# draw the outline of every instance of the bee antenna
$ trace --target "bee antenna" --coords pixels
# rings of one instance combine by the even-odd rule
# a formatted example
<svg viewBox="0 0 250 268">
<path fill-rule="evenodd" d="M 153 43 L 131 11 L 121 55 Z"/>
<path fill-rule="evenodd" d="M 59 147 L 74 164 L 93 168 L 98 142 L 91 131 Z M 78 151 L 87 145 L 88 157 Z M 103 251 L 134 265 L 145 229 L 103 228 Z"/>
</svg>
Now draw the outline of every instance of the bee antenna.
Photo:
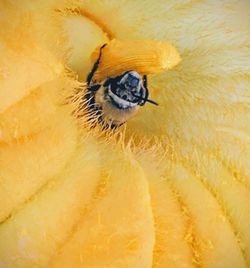
<svg viewBox="0 0 250 268">
<path fill-rule="evenodd" d="M 142 96 L 138 96 L 133 93 L 132 94 L 132 95 L 140 100 L 142 100 L 146 102 L 148 102 L 154 105 L 158 106 L 159 104 L 156 102 L 150 99 L 141 97 Z"/>
<path fill-rule="evenodd" d="M 150 99 L 146 99 L 145 101 L 146 101 L 157 106 L 160 104 Z"/>
</svg>

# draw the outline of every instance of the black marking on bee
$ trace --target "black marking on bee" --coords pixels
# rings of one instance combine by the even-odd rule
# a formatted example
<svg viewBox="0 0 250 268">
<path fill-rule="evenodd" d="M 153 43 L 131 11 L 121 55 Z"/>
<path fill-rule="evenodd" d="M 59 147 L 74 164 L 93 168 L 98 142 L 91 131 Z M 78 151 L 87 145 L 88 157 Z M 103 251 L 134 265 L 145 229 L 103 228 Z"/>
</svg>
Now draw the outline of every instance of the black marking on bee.
<svg viewBox="0 0 250 268">
<path fill-rule="evenodd" d="M 115 77 L 109 77 L 100 83 L 93 80 L 94 75 L 97 70 L 99 66 L 102 54 L 103 48 L 108 44 L 104 44 L 100 49 L 98 58 L 94 64 L 91 71 L 88 75 L 86 80 L 87 86 L 86 92 L 84 97 L 87 102 L 87 109 L 90 117 L 97 117 L 98 121 L 103 127 L 105 129 L 111 128 L 112 129 L 116 128 L 122 125 L 124 122 L 119 123 L 115 122 L 108 123 L 104 120 L 102 112 L 102 108 L 100 104 L 96 103 L 96 95 L 99 90 L 103 87 L 104 92 L 103 101 L 108 102 L 109 105 L 121 112 L 121 111 L 126 112 L 133 109 L 138 106 L 143 106 L 147 102 L 152 103 L 150 104 L 159 105 L 155 101 L 148 99 L 149 91 L 147 87 L 147 76 L 145 75 L 142 76 L 135 71 L 129 70 Z"/>
</svg>

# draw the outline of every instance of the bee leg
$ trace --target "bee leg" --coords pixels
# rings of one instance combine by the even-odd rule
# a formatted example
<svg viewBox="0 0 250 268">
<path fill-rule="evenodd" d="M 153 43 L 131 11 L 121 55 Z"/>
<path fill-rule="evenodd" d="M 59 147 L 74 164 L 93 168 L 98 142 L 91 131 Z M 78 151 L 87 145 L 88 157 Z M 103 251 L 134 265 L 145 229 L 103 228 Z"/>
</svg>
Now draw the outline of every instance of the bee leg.
<svg viewBox="0 0 250 268">
<path fill-rule="evenodd" d="M 140 90 L 140 96 L 138 97 L 140 101 L 139 105 L 142 106 L 143 106 L 148 99 L 149 93 L 147 86 L 147 77 L 145 74 L 143 77 L 143 85 Z"/>
<path fill-rule="evenodd" d="M 147 76 L 145 74 L 143 77 L 143 85 L 147 90 Z"/>
<path fill-rule="evenodd" d="M 99 84 L 91 84 L 92 79 L 95 73 L 98 68 L 102 54 L 102 49 L 108 44 L 103 44 L 100 49 L 98 58 L 94 64 L 91 71 L 88 75 L 87 78 L 87 88 L 86 92 L 84 96 L 84 99 L 87 100 L 87 108 L 89 112 L 98 112 L 98 109 L 95 104 L 95 94 L 99 89 L 102 86 Z M 93 114 L 91 117 L 93 118 Z"/>
<path fill-rule="evenodd" d="M 101 57 L 102 55 L 102 49 L 108 44 L 105 44 L 101 46 L 98 58 L 94 64 L 92 69 L 90 73 L 88 74 L 87 79 L 87 84 L 90 85 L 92 79 L 95 73 L 99 66 Z"/>
<path fill-rule="evenodd" d="M 101 86 L 101 84 L 96 84 L 92 86 L 90 86 L 88 87 L 88 91 L 93 92 L 97 92 Z"/>
<path fill-rule="evenodd" d="M 136 98 L 138 101 L 138 105 L 142 106 L 147 102 L 148 102 L 154 105 L 159 105 L 158 103 L 148 98 L 149 94 L 149 91 L 147 87 L 147 76 L 144 75 L 143 78 L 143 84 L 140 88 L 140 92 L 139 95 L 137 95 L 132 92 L 132 96 L 136 97 Z"/>
<path fill-rule="evenodd" d="M 147 77 L 145 74 L 143 77 L 143 86 L 145 90 L 144 94 L 145 93 L 144 99 L 145 98 L 147 101 L 149 96 L 149 91 L 147 87 Z"/>
</svg>

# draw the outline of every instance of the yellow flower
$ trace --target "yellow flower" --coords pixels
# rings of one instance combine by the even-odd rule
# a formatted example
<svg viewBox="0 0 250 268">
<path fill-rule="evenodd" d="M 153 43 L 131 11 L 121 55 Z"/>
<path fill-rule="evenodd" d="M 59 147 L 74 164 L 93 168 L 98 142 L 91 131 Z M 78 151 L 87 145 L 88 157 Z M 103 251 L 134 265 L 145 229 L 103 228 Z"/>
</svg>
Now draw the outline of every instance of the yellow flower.
<svg viewBox="0 0 250 268">
<path fill-rule="evenodd" d="M 0 222 L 0 267 L 22 268 L 37 267 L 61 268 L 96 267 L 248 267 L 250 263 L 250 162 L 249 91 L 250 21 L 248 1 L 187 1 L 81 0 L 77 1 L 55 0 L 18 1 L 8 0 L 0 3 Z M 179 50 L 182 60 L 178 66 L 166 72 L 149 76 L 149 88 L 153 99 L 161 104 L 157 107 L 146 106 L 118 132 L 107 136 L 95 130 L 86 130 L 71 114 L 71 107 L 65 106 L 65 98 L 80 87 L 91 67 L 90 55 L 96 47 L 106 42 L 112 38 L 123 40 L 148 40 L 169 41 Z M 75 74 L 65 69 L 71 69 Z"/>
</svg>

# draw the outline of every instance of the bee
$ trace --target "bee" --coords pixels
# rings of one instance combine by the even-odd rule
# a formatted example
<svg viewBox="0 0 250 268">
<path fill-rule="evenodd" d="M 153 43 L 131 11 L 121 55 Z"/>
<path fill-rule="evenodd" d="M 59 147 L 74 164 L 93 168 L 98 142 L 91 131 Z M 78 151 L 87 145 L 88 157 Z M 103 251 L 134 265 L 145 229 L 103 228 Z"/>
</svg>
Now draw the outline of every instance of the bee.
<svg viewBox="0 0 250 268">
<path fill-rule="evenodd" d="M 117 128 L 123 124 L 136 113 L 140 106 L 143 106 L 147 102 L 157 106 L 159 104 L 154 101 L 149 99 L 149 91 L 147 87 L 147 76 L 145 75 L 141 76 L 138 72 L 131 70 L 126 71 L 114 77 L 108 77 L 101 82 L 98 82 L 93 79 L 94 75 L 98 68 L 101 60 L 102 51 L 107 44 L 104 44 L 100 49 L 98 58 L 94 64 L 90 72 L 87 77 L 86 84 L 87 82 L 86 92 L 84 97 L 86 102 L 87 113 L 90 119 L 96 118 L 101 125 L 106 129 L 113 129 Z"/>
</svg>

